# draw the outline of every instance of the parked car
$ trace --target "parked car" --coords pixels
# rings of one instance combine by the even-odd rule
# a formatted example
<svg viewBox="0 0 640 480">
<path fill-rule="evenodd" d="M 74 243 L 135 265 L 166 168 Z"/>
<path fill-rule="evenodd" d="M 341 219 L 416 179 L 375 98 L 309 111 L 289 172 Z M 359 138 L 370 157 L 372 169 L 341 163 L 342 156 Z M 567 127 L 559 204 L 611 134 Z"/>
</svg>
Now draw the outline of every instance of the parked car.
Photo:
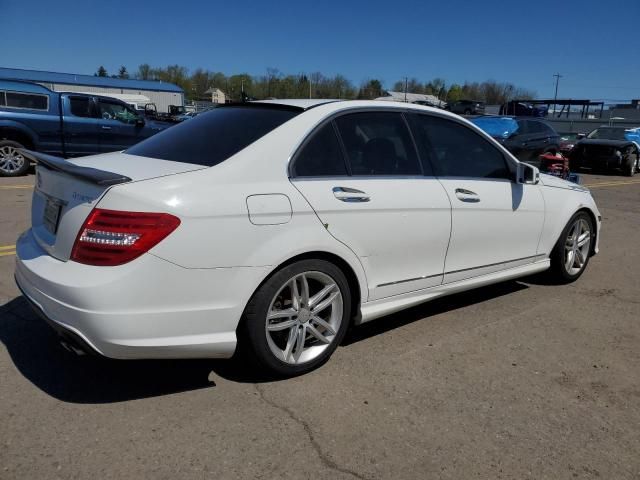
<svg viewBox="0 0 640 480">
<path fill-rule="evenodd" d="M 515 156 L 521 161 L 540 167 L 540 155 L 549 154 L 557 154 L 560 150 L 560 136 L 548 123 L 540 119 L 505 117 L 488 117 L 471 118 L 472 122 L 497 140 Z"/>
<path fill-rule="evenodd" d="M 14 176 L 25 175 L 30 164 L 19 151 L 23 148 L 64 157 L 73 157 L 122 150 L 166 128 L 169 124 L 147 121 L 122 101 L 107 97 L 75 93 L 57 93 L 37 84 L 18 81 L 0 80 L 0 176 Z"/>
<path fill-rule="evenodd" d="M 524 102 L 511 101 L 501 106 L 499 114 L 504 115 L 527 117 L 546 117 L 548 112 L 548 106 L 544 105 L 537 105 Z"/>
<path fill-rule="evenodd" d="M 628 176 L 633 176 L 640 168 L 640 128 L 630 129 L 622 127 L 603 126 L 598 128 L 579 140 L 569 154 L 571 169 L 576 171 L 585 167 L 598 170 L 619 170 Z"/>
<path fill-rule="evenodd" d="M 569 283 L 580 277 L 598 246 L 601 216 L 588 190 L 555 177 L 539 174 L 536 168 L 520 162 L 486 134 L 459 116 L 427 107 L 370 101 L 281 100 L 220 107 L 165 131 L 122 152 L 65 161 L 45 154 L 24 152 L 38 161 L 31 228 L 18 239 L 15 278 L 25 297 L 75 348 L 115 358 L 231 357 L 239 344 L 260 367 L 283 376 L 302 374 L 324 363 L 343 339 L 347 328 L 442 296 L 550 269 L 555 280 Z"/>
<path fill-rule="evenodd" d="M 447 104 L 447 110 L 455 113 L 467 115 L 483 115 L 485 111 L 485 104 L 484 102 L 469 100 L 460 100 L 455 102 Z"/>
</svg>

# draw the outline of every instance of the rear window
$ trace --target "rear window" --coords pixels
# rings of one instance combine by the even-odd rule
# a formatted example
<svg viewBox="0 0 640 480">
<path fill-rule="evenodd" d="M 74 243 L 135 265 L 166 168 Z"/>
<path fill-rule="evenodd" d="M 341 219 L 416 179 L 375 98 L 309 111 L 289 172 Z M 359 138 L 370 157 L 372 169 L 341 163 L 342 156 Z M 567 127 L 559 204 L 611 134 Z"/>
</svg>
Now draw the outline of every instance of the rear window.
<svg viewBox="0 0 640 480">
<path fill-rule="evenodd" d="M 37 110 L 48 110 L 48 96 L 46 95 L 32 94 L 7 91 L 5 94 L 5 102 L 7 107 Z"/>
<path fill-rule="evenodd" d="M 220 107 L 172 127 L 126 150 L 128 154 L 206 166 L 213 166 L 219 164 L 300 113 L 299 110 L 258 106 L 254 105 L 247 106 Z"/>
</svg>

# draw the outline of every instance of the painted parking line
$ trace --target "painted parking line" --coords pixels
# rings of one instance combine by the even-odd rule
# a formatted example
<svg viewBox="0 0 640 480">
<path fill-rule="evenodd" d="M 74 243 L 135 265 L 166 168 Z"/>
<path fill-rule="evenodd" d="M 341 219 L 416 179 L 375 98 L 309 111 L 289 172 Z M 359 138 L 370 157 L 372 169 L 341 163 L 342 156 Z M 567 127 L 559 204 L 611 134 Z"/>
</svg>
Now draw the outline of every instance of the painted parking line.
<svg viewBox="0 0 640 480">
<path fill-rule="evenodd" d="M 0 190 L 22 189 L 33 189 L 33 185 L 2 185 L 1 187 L 0 185 Z"/>
<path fill-rule="evenodd" d="M 630 181 L 616 181 L 588 184 L 583 185 L 589 188 L 596 188 L 623 185 L 640 184 L 640 180 L 634 180 Z"/>
<path fill-rule="evenodd" d="M 14 245 L 8 245 L 4 246 L 0 246 L 0 257 L 7 256 L 15 255 L 16 253 L 16 246 Z"/>
</svg>

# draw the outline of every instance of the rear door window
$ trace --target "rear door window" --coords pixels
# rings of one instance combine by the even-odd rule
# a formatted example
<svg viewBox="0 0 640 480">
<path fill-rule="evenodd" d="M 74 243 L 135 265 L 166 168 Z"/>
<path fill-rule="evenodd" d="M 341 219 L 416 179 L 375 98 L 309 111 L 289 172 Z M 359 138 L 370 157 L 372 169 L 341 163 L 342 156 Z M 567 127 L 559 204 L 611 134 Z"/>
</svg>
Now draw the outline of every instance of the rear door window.
<svg viewBox="0 0 640 480">
<path fill-rule="evenodd" d="M 217 165 L 243 149 L 300 113 L 300 109 L 277 108 L 254 104 L 249 106 L 220 107 L 199 115 L 194 118 L 171 127 L 126 150 L 128 154 L 206 166 Z"/>
<path fill-rule="evenodd" d="M 338 117 L 335 121 L 344 145 L 353 176 L 399 176 L 422 175 L 422 170 L 408 128 L 401 113 L 395 112 L 351 113 Z"/>
<path fill-rule="evenodd" d="M 7 91 L 6 94 L 6 106 L 14 108 L 38 110 L 48 110 L 48 95 L 31 94 Z"/>
<path fill-rule="evenodd" d="M 342 151 L 334 128 L 333 123 L 329 122 L 313 133 L 311 137 L 296 156 L 293 166 L 293 176 L 300 177 L 329 176 L 343 176 L 347 175 L 347 171 Z"/>
</svg>

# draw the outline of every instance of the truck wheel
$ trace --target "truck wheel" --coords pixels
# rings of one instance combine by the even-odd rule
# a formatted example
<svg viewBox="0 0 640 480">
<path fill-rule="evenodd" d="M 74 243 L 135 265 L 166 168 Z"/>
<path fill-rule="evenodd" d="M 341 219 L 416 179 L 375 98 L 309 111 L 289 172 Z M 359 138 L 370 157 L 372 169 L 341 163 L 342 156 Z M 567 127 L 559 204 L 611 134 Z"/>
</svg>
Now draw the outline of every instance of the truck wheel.
<svg viewBox="0 0 640 480">
<path fill-rule="evenodd" d="M 17 149 L 26 148 L 17 142 L 9 140 L 0 140 L 0 176 L 8 177 L 12 177 L 25 175 L 30 165 L 29 160 L 22 155 Z"/>
<path fill-rule="evenodd" d="M 638 159 L 637 155 L 628 154 L 626 158 L 623 170 L 625 175 L 630 177 L 634 176 L 637 169 Z"/>
</svg>

